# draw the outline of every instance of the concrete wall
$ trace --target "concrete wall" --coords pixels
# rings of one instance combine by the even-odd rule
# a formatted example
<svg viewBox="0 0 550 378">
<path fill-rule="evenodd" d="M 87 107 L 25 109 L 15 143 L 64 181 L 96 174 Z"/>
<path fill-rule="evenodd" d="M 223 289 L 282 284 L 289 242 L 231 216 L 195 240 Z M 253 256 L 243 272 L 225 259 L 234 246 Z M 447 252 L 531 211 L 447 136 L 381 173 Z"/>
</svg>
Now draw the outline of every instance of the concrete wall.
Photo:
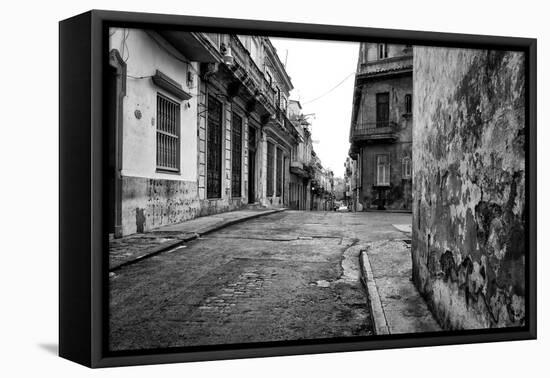
<svg viewBox="0 0 550 378">
<path fill-rule="evenodd" d="M 157 227 L 169 224 L 178 223 L 197 217 L 200 209 L 197 193 L 197 181 L 170 180 L 123 176 L 122 211 L 122 222 L 123 234 L 129 234 L 137 232 L 145 232 Z"/>
<path fill-rule="evenodd" d="M 523 325 L 525 321 L 525 162 L 524 150 L 525 126 L 524 58 L 521 53 L 458 49 L 415 47 L 414 53 L 413 138 L 413 183 L 415 195 L 413 209 L 413 278 L 418 289 L 427 298 L 435 316 L 446 329 L 466 329 Z"/>
</svg>

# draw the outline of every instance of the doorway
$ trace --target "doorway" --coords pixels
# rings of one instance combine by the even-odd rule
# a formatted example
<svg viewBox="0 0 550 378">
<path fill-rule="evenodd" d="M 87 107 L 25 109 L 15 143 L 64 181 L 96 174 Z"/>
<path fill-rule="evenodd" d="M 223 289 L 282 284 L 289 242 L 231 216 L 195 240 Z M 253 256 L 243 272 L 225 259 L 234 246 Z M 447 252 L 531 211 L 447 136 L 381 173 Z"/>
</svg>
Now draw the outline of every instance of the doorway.
<svg viewBox="0 0 550 378">
<path fill-rule="evenodd" d="M 256 159 L 256 130 L 253 126 L 249 126 L 248 135 L 248 190 L 248 203 L 251 204 L 255 203 L 255 181 Z"/>
</svg>

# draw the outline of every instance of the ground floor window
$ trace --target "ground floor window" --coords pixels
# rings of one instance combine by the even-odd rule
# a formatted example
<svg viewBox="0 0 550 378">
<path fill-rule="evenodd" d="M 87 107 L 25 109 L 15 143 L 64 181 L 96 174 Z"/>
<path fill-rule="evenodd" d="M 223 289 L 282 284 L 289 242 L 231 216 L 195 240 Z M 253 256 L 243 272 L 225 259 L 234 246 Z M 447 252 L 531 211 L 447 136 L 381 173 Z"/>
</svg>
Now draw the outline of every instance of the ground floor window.
<svg viewBox="0 0 550 378">
<path fill-rule="evenodd" d="M 390 175 L 389 156 L 385 154 L 381 155 L 376 155 L 376 163 L 377 167 L 376 172 L 376 182 L 377 186 L 390 186 Z"/>
<path fill-rule="evenodd" d="M 412 173 L 411 164 L 411 159 L 408 157 L 404 157 L 402 163 L 402 176 L 404 179 L 408 179 L 411 178 Z"/>
<path fill-rule="evenodd" d="M 222 174 L 221 170 L 222 148 L 222 103 L 212 96 L 208 96 L 207 149 L 207 198 L 221 198 L 221 182 Z"/>
<path fill-rule="evenodd" d="M 267 195 L 268 197 L 273 195 L 274 189 L 274 152 L 275 147 L 271 142 L 267 142 L 267 159 L 266 186 Z"/>
<path fill-rule="evenodd" d="M 283 180 L 283 154 L 282 150 L 278 149 L 277 150 L 277 160 L 276 164 L 277 174 L 277 187 L 276 194 L 279 198 L 282 194 Z"/>
<path fill-rule="evenodd" d="M 241 197 L 242 167 L 242 124 L 243 122 L 241 117 L 233 112 L 232 121 L 232 131 L 231 135 L 232 149 L 231 156 L 232 154 L 232 197 Z"/>
<path fill-rule="evenodd" d="M 180 131 L 180 104 L 167 98 L 161 94 L 157 94 L 157 108 L 156 131 L 156 165 L 158 170 L 163 171 L 179 172 L 180 168 L 180 162 L 179 155 L 180 143 L 179 139 Z"/>
</svg>

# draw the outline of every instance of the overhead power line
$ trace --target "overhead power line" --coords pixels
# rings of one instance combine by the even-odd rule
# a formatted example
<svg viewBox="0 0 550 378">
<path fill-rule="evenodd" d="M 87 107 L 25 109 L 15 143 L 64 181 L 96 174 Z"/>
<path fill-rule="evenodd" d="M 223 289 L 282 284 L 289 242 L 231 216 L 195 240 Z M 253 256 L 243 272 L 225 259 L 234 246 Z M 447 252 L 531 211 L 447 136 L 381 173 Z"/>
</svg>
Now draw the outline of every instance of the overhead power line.
<svg viewBox="0 0 550 378">
<path fill-rule="evenodd" d="M 308 104 L 318 100 L 329 94 L 340 86 L 353 75 L 355 75 L 356 72 L 354 71 L 348 75 L 341 81 L 336 85 L 330 89 L 326 92 L 319 96 L 308 101 L 302 103 L 302 105 Z"/>
</svg>

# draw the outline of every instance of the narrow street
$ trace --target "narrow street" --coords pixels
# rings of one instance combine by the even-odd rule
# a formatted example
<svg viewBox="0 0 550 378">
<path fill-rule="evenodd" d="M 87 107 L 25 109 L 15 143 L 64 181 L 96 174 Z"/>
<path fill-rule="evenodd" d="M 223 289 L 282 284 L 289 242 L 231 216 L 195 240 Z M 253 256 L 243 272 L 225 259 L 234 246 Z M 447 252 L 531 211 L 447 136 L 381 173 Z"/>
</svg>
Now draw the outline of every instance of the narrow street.
<svg viewBox="0 0 550 378">
<path fill-rule="evenodd" d="M 120 269 L 110 276 L 110 350 L 123 350 L 259 342 L 372 335 L 372 328 L 365 292 L 359 280 L 359 253 L 362 243 L 392 239 L 403 239 L 405 235 L 392 225 L 411 224 L 411 214 L 366 212 L 352 213 L 285 211 L 237 224 Z"/>
</svg>

